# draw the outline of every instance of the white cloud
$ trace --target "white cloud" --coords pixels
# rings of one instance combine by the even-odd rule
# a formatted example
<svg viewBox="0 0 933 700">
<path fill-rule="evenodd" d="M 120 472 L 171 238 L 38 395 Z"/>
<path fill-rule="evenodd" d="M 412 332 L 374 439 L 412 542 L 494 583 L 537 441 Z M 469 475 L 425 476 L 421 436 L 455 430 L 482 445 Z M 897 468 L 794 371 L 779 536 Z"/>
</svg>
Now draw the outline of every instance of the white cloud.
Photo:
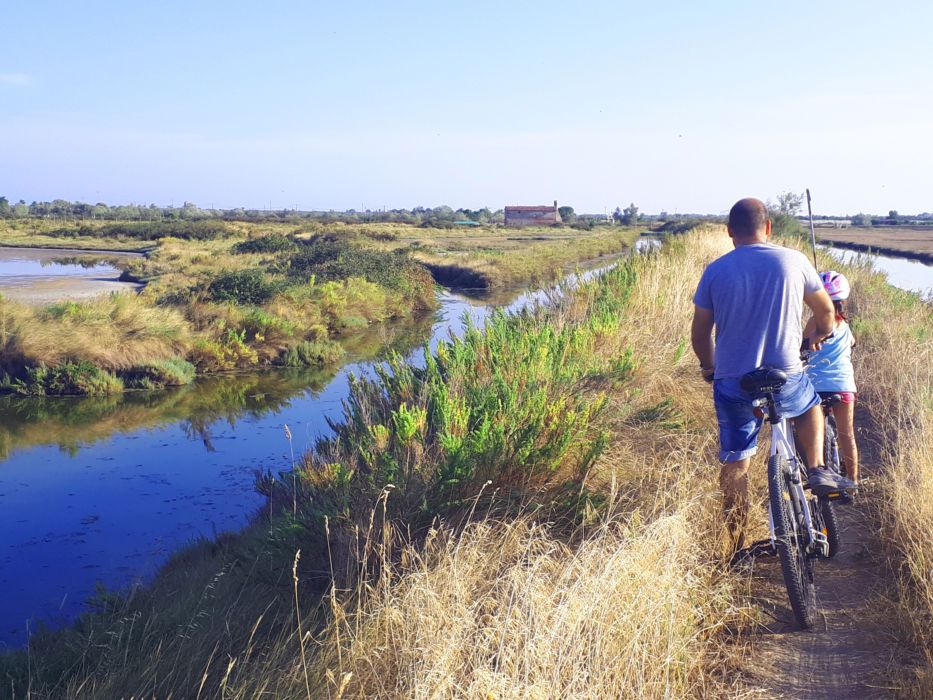
<svg viewBox="0 0 933 700">
<path fill-rule="evenodd" d="M 24 73 L 0 73 L 0 85 L 23 87 L 29 85 L 32 81 L 30 76 Z"/>
</svg>

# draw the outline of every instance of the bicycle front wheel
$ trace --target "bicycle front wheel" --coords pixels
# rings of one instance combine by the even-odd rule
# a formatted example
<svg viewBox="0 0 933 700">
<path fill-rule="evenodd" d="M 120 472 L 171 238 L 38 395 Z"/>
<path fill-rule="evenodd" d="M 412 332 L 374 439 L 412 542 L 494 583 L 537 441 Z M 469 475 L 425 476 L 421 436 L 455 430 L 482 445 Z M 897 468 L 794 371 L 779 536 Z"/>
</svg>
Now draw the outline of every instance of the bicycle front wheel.
<svg viewBox="0 0 933 700">
<path fill-rule="evenodd" d="M 792 494 L 787 461 L 781 454 L 771 455 L 768 464 L 769 498 L 774 528 L 775 543 L 781 566 L 784 581 L 795 617 L 802 628 L 807 629 L 813 627 L 817 606 L 811 564 L 806 552 L 805 522 Z"/>
</svg>

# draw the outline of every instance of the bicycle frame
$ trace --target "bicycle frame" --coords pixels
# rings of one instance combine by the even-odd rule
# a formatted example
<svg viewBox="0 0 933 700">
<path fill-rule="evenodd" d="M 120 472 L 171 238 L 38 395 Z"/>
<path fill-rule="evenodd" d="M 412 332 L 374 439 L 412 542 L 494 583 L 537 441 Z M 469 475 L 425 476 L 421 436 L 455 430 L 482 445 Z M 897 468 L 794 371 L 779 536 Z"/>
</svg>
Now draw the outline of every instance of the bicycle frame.
<svg viewBox="0 0 933 700">
<path fill-rule="evenodd" d="M 809 540 L 805 543 L 807 552 L 818 552 L 825 557 L 829 557 L 829 543 L 826 535 L 815 527 L 807 494 L 804 488 L 801 465 L 795 450 L 789 419 L 777 415 L 772 394 L 768 394 L 765 398 L 757 399 L 752 404 L 766 409 L 768 420 L 771 425 L 771 436 L 770 455 L 781 454 L 789 471 L 790 496 L 794 506 L 794 512 L 803 515 L 806 531 L 809 535 Z M 768 521 L 771 545 L 774 546 L 775 536 L 773 514 L 769 505 Z"/>
</svg>

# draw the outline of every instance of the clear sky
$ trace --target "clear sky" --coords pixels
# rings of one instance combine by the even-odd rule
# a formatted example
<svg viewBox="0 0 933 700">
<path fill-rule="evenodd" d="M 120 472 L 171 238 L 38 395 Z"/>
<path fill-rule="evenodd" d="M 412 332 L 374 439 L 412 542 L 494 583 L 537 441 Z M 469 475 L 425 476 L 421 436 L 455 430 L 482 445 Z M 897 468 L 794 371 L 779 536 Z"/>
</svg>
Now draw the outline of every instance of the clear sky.
<svg viewBox="0 0 933 700">
<path fill-rule="evenodd" d="M 369 2 L 255 1 L 66 2 L 32 1 L 0 3 L 0 193 L 13 201 L 54 199 L 209 206 L 337 209 L 450 205 L 474 208 L 558 201 L 592 213 L 634 202 L 644 211 L 722 213 L 740 196 L 772 197 L 781 191 L 811 189 L 817 213 L 933 211 L 933 2 L 600 2 L 422 1 Z"/>
</svg>

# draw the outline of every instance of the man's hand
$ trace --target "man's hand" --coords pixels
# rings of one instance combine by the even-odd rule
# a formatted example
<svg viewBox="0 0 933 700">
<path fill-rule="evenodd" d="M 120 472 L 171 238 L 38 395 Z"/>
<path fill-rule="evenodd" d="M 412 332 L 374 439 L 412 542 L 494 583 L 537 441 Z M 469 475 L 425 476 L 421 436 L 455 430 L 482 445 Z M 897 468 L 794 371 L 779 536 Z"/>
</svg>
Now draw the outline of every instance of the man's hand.
<svg viewBox="0 0 933 700">
<path fill-rule="evenodd" d="M 708 383 L 712 383 L 714 379 L 715 369 L 714 367 L 705 367 L 701 365 L 700 369 L 701 375 L 704 381 Z"/>
<path fill-rule="evenodd" d="M 804 295 L 804 301 L 812 312 L 813 316 L 808 323 L 804 333 L 809 336 L 813 345 L 820 343 L 833 333 L 835 325 L 835 308 L 827 292 L 822 287 L 817 291 Z"/>
</svg>

